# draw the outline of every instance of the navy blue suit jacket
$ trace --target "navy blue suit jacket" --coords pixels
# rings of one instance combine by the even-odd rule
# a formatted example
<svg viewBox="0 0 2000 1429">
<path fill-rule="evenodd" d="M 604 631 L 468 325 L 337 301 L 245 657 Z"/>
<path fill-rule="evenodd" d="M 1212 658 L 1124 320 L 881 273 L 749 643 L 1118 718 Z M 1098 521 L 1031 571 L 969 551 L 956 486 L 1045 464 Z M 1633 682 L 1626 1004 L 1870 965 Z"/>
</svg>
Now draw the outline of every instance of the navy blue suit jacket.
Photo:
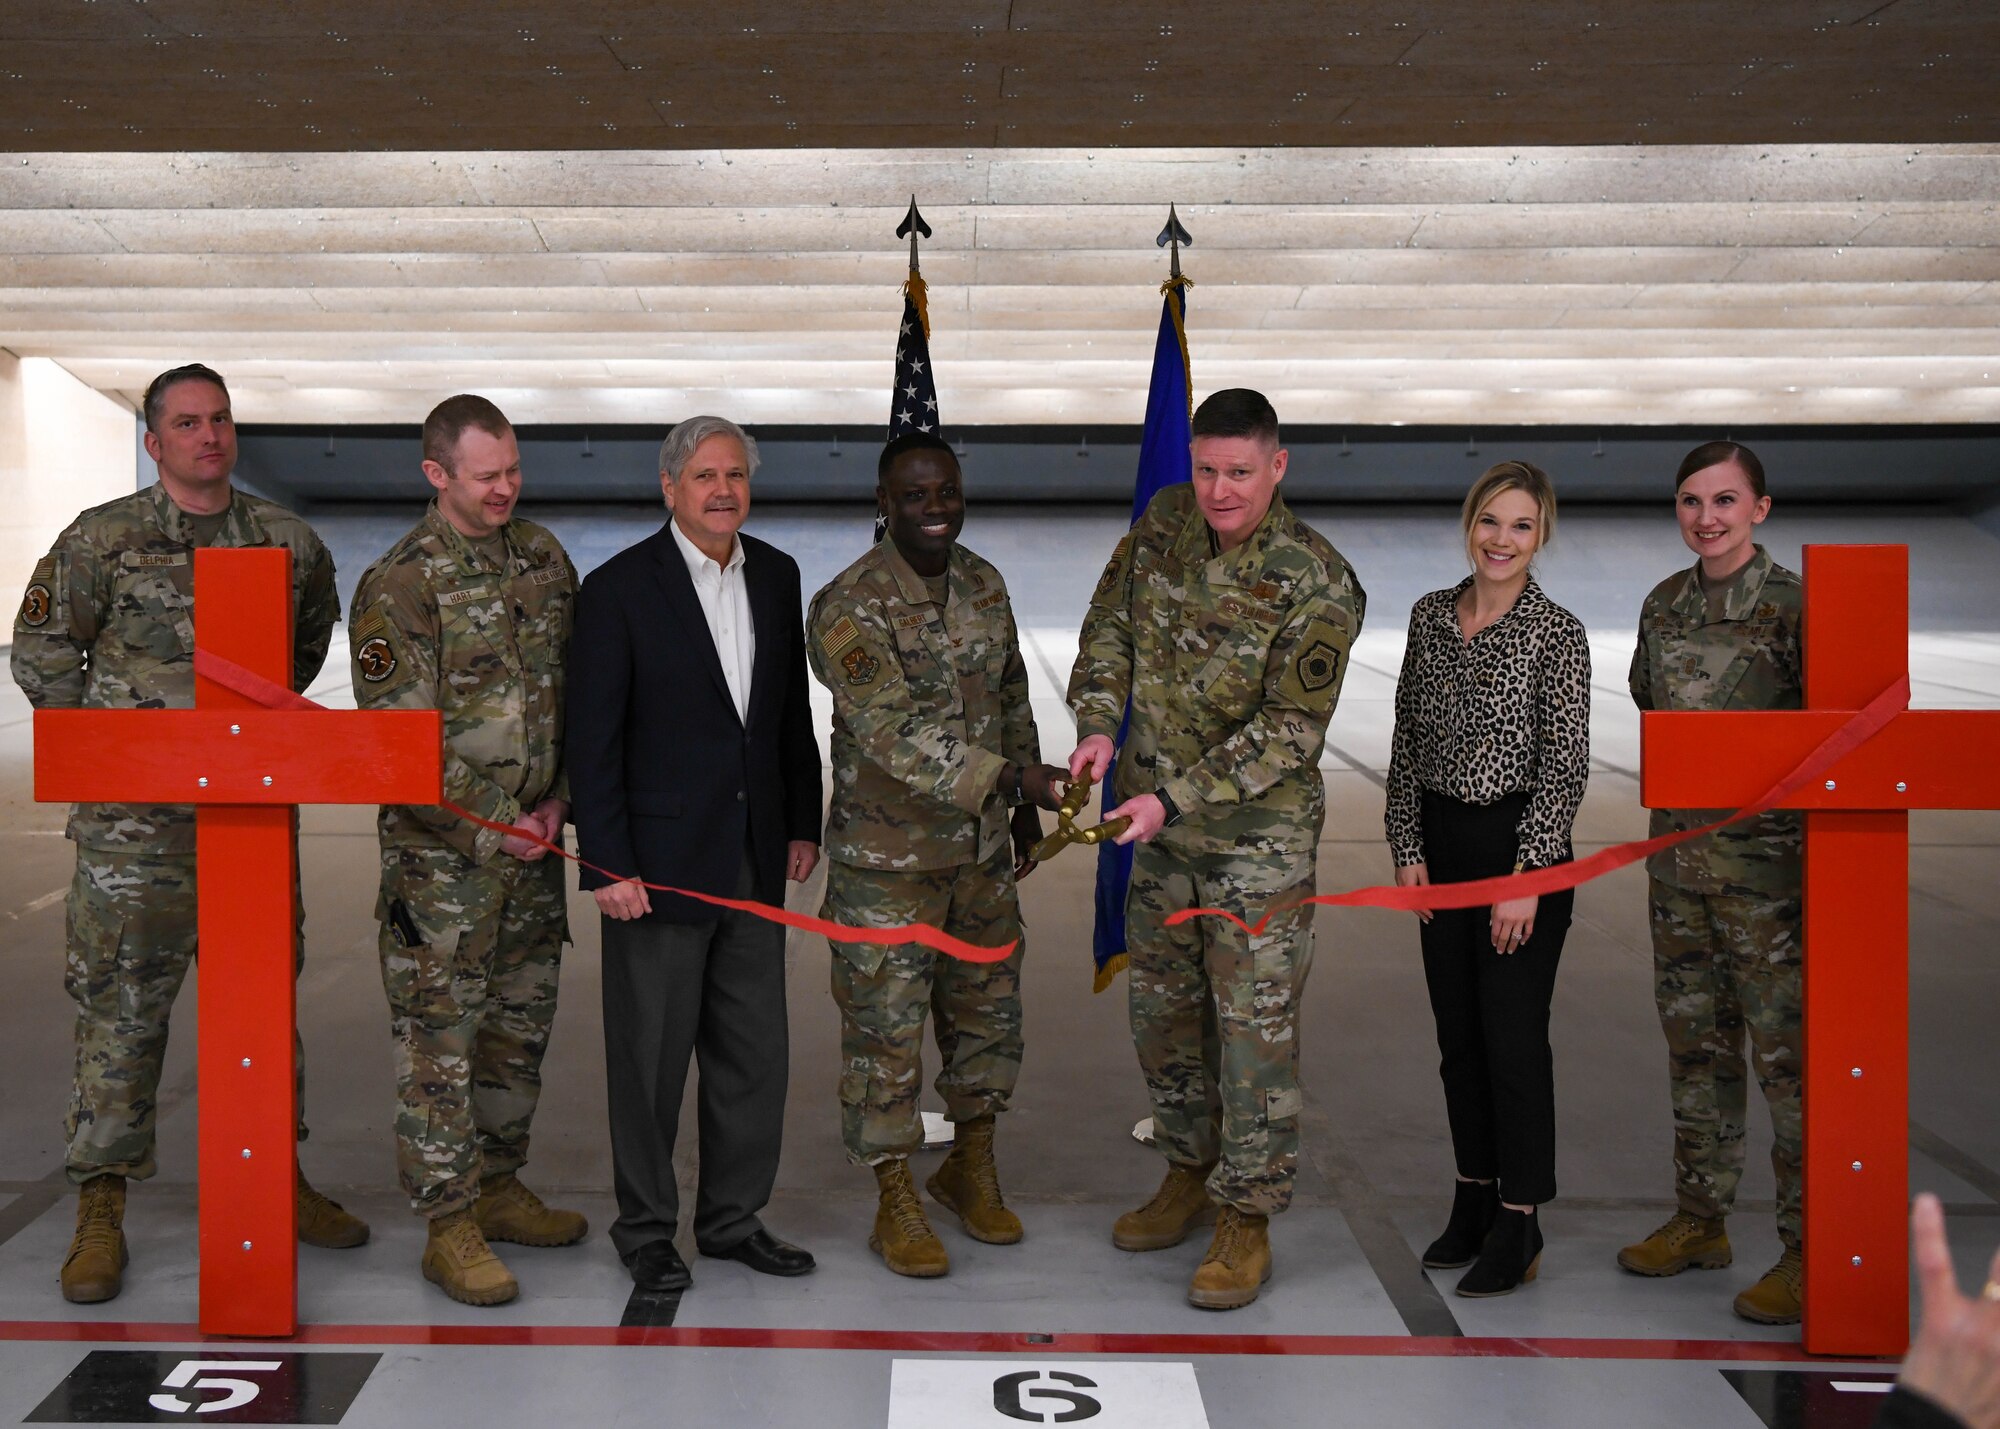
<svg viewBox="0 0 2000 1429">
<path fill-rule="evenodd" d="M 818 748 L 812 733 L 799 571 L 795 560 L 769 544 L 739 532 L 756 646 L 747 719 L 739 718 L 688 570 L 669 525 L 598 567 L 582 583 L 577 602 L 567 687 L 565 754 L 580 856 L 617 874 L 733 897 L 745 849 L 750 850 L 757 900 L 782 906 L 787 843 L 821 839 L 822 777 Z M 708 923 L 721 916 L 715 906 L 652 892 L 653 919 L 678 923 Z M 585 868 L 580 886 L 592 890 L 614 880 Z"/>
</svg>

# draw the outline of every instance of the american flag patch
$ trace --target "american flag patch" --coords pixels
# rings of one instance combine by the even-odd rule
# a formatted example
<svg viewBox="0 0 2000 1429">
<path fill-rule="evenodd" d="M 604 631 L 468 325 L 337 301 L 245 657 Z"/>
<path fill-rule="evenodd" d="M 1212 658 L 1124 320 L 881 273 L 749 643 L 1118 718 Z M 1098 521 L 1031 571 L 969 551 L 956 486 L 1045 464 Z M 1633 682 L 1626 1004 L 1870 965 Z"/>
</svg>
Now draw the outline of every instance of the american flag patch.
<svg viewBox="0 0 2000 1429">
<path fill-rule="evenodd" d="M 821 635 L 820 642 L 824 653 L 830 657 L 835 657 L 860 636 L 850 617 L 843 615 Z"/>
</svg>

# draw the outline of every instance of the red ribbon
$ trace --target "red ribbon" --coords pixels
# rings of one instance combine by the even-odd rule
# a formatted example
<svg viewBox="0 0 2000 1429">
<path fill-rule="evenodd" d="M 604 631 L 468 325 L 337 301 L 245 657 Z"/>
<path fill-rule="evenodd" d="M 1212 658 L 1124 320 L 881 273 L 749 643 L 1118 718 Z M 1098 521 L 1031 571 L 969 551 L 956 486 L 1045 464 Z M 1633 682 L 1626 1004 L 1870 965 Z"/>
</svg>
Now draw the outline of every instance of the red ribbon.
<svg viewBox="0 0 2000 1429">
<path fill-rule="evenodd" d="M 916 944 L 967 962 L 990 963 L 1004 960 L 1018 948 L 1018 939 L 996 948 L 967 943 L 928 925 L 917 924 L 886 928 L 857 928 L 755 901 L 729 898 L 621 875 L 574 855 L 555 843 L 483 817 L 444 799 L 439 805 L 483 828 L 526 840 L 616 882 L 635 882 L 646 888 L 749 914 L 768 922 L 827 937 L 831 941 L 890 946 Z M 194 654 L 195 673 L 269 709 L 318 710 L 326 708 L 280 684 L 199 647 Z"/>
<path fill-rule="evenodd" d="M 1870 739 L 1909 705 L 1910 684 L 1906 674 L 1869 702 L 1759 798 L 1722 819 L 1692 829 L 1612 846 L 1571 862 L 1494 878 L 1410 887 L 1383 885 L 1293 900 L 1279 899 L 1253 924 L 1224 908 L 1187 908 L 1167 916 L 1167 927 L 1206 917 L 1222 918 L 1253 934 L 1262 933 L 1273 916 L 1303 905 L 1362 906 L 1411 911 L 1481 907 L 1511 898 L 1542 895 L 1571 889 L 1668 848 L 1772 810 Z M 728 898 L 622 876 L 571 854 L 556 844 L 484 818 L 445 800 L 441 806 L 480 826 L 529 841 L 608 878 L 742 912 L 787 927 L 827 936 L 829 940 L 889 946 L 917 944 L 972 963 L 998 962 L 1013 953 L 1018 941 L 994 949 L 966 943 L 926 924 L 863 930 L 756 902 Z M 320 705 L 233 662 L 198 648 L 194 657 L 196 673 L 268 708 L 323 709 Z"/>
<path fill-rule="evenodd" d="M 1608 847 L 1582 859 L 1519 873 L 1463 882 L 1417 886 L 1374 886 L 1343 893 L 1277 901 L 1255 925 L 1226 909 L 1192 908 L 1171 913 L 1164 922 L 1171 927 L 1201 917 L 1221 917 L 1254 934 L 1263 932 L 1272 916 L 1296 907 L 1314 905 L 1377 907 L 1410 911 L 1481 907 L 1512 898 L 1538 896 L 1570 889 L 1676 845 L 1771 810 L 1819 777 L 1882 729 L 1909 704 L 1910 682 L 1905 674 L 1834 731 L 1798 765 L 1753 802 L 1722 819 L 1691 829 Z"/>
</svg>

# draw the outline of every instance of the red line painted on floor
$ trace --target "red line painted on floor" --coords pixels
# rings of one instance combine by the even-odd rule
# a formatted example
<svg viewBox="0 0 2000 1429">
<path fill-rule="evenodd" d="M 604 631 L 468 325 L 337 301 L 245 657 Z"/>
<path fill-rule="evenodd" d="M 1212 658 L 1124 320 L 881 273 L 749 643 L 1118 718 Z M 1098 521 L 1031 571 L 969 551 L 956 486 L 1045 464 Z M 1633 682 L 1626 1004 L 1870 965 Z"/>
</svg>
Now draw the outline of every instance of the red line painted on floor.
<svg viewBox="0 0 2000 1429">
<path fill-rule="evenodd" d="M 1315 1335 L 1071 1333 L 1031 1339 L 1026 1332 L 797 1329 L 708 1326 L 333 1325 L 309 1325 L 289 1340 L 215 1340 L 234 1344 L 603 1347 L 619 1346 L 975 1354 L 1209 1356 L 1264 1355 L 1418 1358 L 1520 1358 L 1824 1364 L 1793 1342 L 1670 1339 L 1357 1336 Z M 193 1344 L 205 1342 L 194 1323 L 160 1322 L 0 1321 L 0 1341 Z"/>
</svg>

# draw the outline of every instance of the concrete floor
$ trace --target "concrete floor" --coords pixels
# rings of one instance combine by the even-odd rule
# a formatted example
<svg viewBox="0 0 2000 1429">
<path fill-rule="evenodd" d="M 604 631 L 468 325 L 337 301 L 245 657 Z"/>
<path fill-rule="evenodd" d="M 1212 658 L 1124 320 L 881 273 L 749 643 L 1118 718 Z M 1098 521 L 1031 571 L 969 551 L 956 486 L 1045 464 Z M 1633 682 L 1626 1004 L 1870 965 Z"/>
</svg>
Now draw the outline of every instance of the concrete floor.
<svg viewBox="0 0 2000 1429">
<path fill-rule="evenodd" d="M 523 1297 L 495 1311 L 452 1305 L 417 1276 L 421 1231 L 396 1194 L 390 1138 L 391 1074 L 372 919 L 375 849 L 369 810 L 320 807 L 302 819 L 309 953 L 299 992 L 312 1136 L 301 1157 L 315 1182 L 373 1221 L 375 1239 L 357 1252 L 301 1252 L 301 1311 L 312 1350 L 380 1353 L 341 1423 L 399 1425 L 446 1405 L 497 1426 L 554 1422 L 860 1425 L 1008 1423 L 985 1403 L 956 1411 L 934 1357 L 976 1362 L 969 1375 L 1097 1366 L 1106 1423 L 1177 1423 L 1114 1384 L 1118 1361 L 1193 1365 L 1195 1423 L 1428 1425 L 1472 1420 L 1513 1425 L 1836 1423 L 1872 1396 L 1856 1390 L 1804 1418 L 1771 1419 L 1717 1371 L 1797 1367 L 1796 1331 L 1759 1329 L 1733 1317 L 1728 1299 L 1774 1259 L 1767 1126 L 1756 1112 L 1732 1270 L 1652 1282 L 1619 1273 L 1611 1252 L 1664 1217 L 1671 1200 L 1664 1058 L 1652 1004 L 1641 873 L 1630 869 L 1581 889 L 1555 1006 L 1562 1195 L 1543 1215 L 1549 1241 L 1540 1281 L 1500 1301 L 1461 1301 L 1417 1266 L 1449 1203 L 1451 1167 L 1414 925 L 1405 914 L 1322 909 L 1304 1025 L 1305 1153 L 1295 1209 L 1275 1225 L 1276 1275 L 1256 1305 L 1223 1317 L 1191 1310 L 1180 1297 L 1200 1246 L 1130 1257 L 1109 1247 L 1109 1220 L 1152 1190 L 1159 1164 L 1129 1133 L 1145 1108 L 1119 991 L 1089 994 L 1089 857 L 1072 851 L 1026 884 L 1028 1058 L 999 1143 L 1004 1182 L 1029 1231 L 1020 1247 L 986 1247 L 944 1228 L 954 1273 L 933 1283 L 892 1279 L 865 1248 L 873 1181 L 840 1155 L 835 1105 L 836 1029 L 821 940 L 795 935 L 789 950 L 793 1072 L 784 1164 L 768 1224 L 819 1255 L 815 1276 L 774 1283 L 727 1262 L 693 1261 L 696 1282 L 664 1329 L 661 1307 L 637 1306 L 602 1230 L 610 1220 L 595 912 L 579 895 L 529 1182 L 590 1214 L 594 1233 L 572 1250 L 509 1250 Z M 62 895 L 72 866 L 60 809 L 31 803 L 27 706 L 11 685 L 0 689 L 0 896 L 7 994 L 0 1028 L 0 1423 L 27 1417 L 92 1353 L 145 1350 L 170 1368 L 195 1344 L 193 999 L 185 997 L 162 1091 L 159 1178 L 134 1190 L 127 1224 L 134 1256 L 122 1298 L 102 1307 L 67 1306 L 54 1284 L 72 1213 L 60 1166 L 70 1018 L 61 986 Z M 1992 877 L 2000 814 L 1956 813 L 1912 817 L 1912 1186 L 1945 1196 L 1962 1276 L 1976 1286 L 2000 1232 L 2000 1091 L 1986 1037 L 2000 994 L 2000 902 Z M 1381 882 L 1390 874 L 1380 821 L 1394 682 L 1409 603 L 1461 571 L 1453 512 L 1367 508 L 1308 512 L 1358 568 L 1372 606 L 1331 731 L 1321 889 Z M 1568 511 L 1544 584 L 1589 624 L 1596 670 L 1595 773 L 1577 833 L 1582 850 L 1638 836 L 1637 723 L 1623 681 L 1639 597 L 1687 558 L 1664 511 Z M 1962 518 L 1915 508 L 1890 518 L 1785 510 L 1766 529 L 1779 559 L 1795 564 L 1800 541 L 1901 541 L 1913 547 L 1912 669 L 1919 706 L 2000 707 L 2000 545 Z M 965 538 L 1007 574 L 1025 630 L 1045 755 L 1060 760 L 1073 741 L 1061 700 L 1083 602 L 1123 518 L 1101 509 L 973 509 Z M 799 555 L 810 591 L 867 541 L 865 510 L 759 508 L 750 529 Z M 544 513 L 586 570 L 654 527 L 655 513 L 640 509 Z M 375 510 L 315 516 L 340 562 L 343 593 L 413 514 Z M 313 695 L 348 704 L 342 642 Z M 511 1327 L 532 1352 L 475 1342 L 482 1328 Z M 817 909 L 818 879 L 791 906 Z"/>
</svg>

